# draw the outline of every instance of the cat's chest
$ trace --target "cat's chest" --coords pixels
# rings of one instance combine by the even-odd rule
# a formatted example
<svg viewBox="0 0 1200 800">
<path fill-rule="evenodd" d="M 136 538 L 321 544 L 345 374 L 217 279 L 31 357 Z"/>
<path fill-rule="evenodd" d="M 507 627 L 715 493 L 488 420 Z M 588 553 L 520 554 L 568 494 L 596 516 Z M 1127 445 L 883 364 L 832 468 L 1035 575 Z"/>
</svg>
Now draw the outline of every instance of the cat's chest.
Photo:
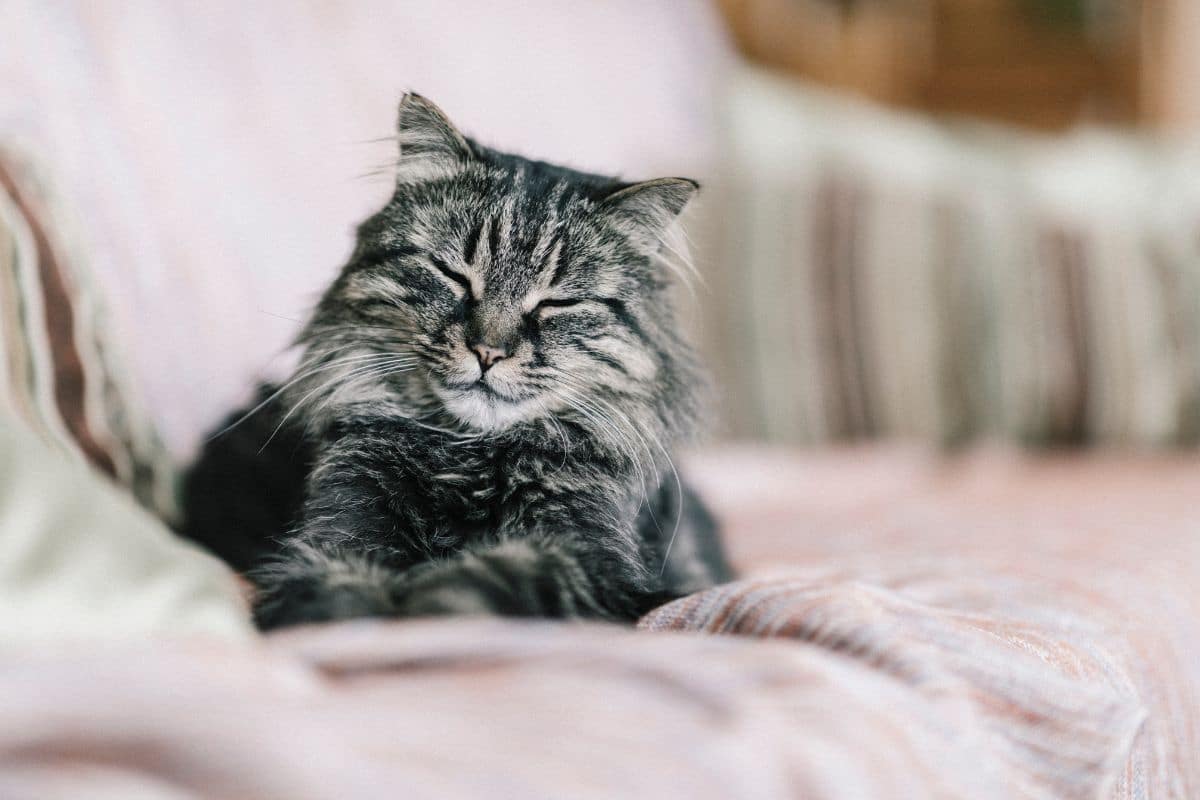
<svg viewBox="0 0 1200 800">
<path fill-rule="evenodd" d="M 458 511 L 483 510 L 483 507 L 501 498 L 506 483 L 504 453 L 486 450 L 460 448 L 458 452 L 438 451 L 427 453 L 407 465 L 409 474 L 420 486 L 422 494 L 429 503 Z"/>
<path fill-rule="evenodd" d="M 510 431 L 498 437 L 460 437 L 404 422 L 378 421 L 351 431 L 332 446 L 345 455 L 330 472 L 362 475 L 361 479 L 395 521 L 395 531 L 436 542 L 438 548 L 452 549 L 466 539 L 490 536 L 519 529 L 565 497 L 577 496 L 580 476 L 594 470 L 587 446 L 564 430 L 563 436 L 524 436 L 522 431 Z"/>
<path fill-rule="evenodd" d="M 447 444 L 414 448 L 397 466 L 418 495 L 412 499 L 425 505 L 436 515 L 479 521 L 496 521 L 505 512 L 506 503 L 514 496 L 525 496 L 545 480 L 544 464 L 549 460 L 516 445 L 451 442 Z"/>
</svg>

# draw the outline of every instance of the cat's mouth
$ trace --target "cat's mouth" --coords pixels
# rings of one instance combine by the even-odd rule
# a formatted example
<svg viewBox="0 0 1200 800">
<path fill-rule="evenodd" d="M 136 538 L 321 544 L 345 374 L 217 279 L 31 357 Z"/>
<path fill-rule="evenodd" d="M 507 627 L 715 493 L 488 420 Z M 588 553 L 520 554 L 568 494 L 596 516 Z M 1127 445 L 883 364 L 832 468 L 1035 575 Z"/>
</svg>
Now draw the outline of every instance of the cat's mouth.
<svg viewBox="0 0 1200 800">
<path fill-rule="evenodd" d="M 533 398 L 513 396 L 497 388 L 482 377 L 474 381 L 467 382 L 445 381 L 434 381 L 434 390 L 446 411 L 465 424 L 480 430 L 499 430 L 530 419 L 536 415 L 541 407 Z"/>
<path fill-rule="evenodd" d="M 484 375 L 474 381 L 465 382 L 449 381 L 442 382 L 447 390 L 460 393 L 478 393 L 485 397 L 496 401 L 510 403 L 520 403 L 529 398 L 514 396 L 497 388 L 488 382 L 486 375 Z"/>
</svg>

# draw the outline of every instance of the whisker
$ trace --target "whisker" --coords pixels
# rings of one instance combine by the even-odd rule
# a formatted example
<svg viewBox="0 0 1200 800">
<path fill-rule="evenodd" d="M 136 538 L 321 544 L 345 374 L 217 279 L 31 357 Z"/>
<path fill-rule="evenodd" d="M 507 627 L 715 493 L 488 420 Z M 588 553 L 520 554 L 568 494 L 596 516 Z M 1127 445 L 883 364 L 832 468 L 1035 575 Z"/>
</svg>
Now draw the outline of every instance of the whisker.
<svg viewBox="0 0 1200 800">
<path fill-rule="evenodd" d="M 346 144 L 355 145 L 363 145 L 376 144 L 386 142 L 394 142 L 398 141 L 398 136 L 394 134 L 371 139 L 357 140 L 353 140 L 346 142 Z"/>
<path fill-rule="evenodd" d="M 384 356 L 389 354 L 368 354 L 361 356 L 349 356 L 304 371 L 297 375 L 274 391 L 266 398 L 232 423 L 206 438 L 203 442 L 208 443 L 227 433 L 243 423 L 256 413 L 260 411 L 289 388 L 297 383 L 318 373 L 330 369 L 359 361 L 374 355 Z"/>
<path fill-rule="evenodd" d="M 624 422 L 630 432 L 638 438 L 651 462 L 655 461 L 649 450 L 651 441 L 662 455 L 672 474 L 676 487 L 676 499 L 675 524 L 665 549 L 659 575 L 660 579 L 665 571 L 672 548 L 682 522 L 683 504 L 683 496 L 682 481 L 675 464 L 669 453 L 658 437 L 649 431 L 644 431 L 632 418 L 602 399 L 594 397 L 588 401 L 597 413 L 601 413 L 596 405 L 605 409 L 610 413 L 605 417 L 612 422 L 614 416 L 619 420 Z M 643 476 L 639 467 L 639 480 L 643 485 L 643 499 L 654 523 L 661 533 L 665 533 L 658 521 L 653 509 L 653 504 L 649 502 Z M 564 376 L 564 383 L 569 383 L 573 386 L 579 385 Z M 575 397 L 577 401 L 584 402 L 583 398 Z"/>
<path fill-rule="evenodd" d="M 304 324 L 303 320 L 297 319 L 266 310 L 266 309 L 259 308 L 255 309 L 260 313 L 282 320 L 293 322 L 299 324 Z"/>
<path fill-rule="evenodd" d="M 618 445 L 618 450 L 624 452 L 632 461 L 642 492 L 642 501 L 648 505 L 648 495 L 647 482 L 639 454 L 642 450 L 634 447 L 630 437 L 622 435 L 616 421 L 590 400 L 578 394 L 573 394 L 573 404 L 577 412 L 583 413 L 595 423 L 600 424 L 615 435 L 614 445 Z M 626 447 L 620 448 L 621 443 Z"/>
<path fill-rule="evenodd" d="M 320 385 L 306 394 L 298 402 L 293 405 L 280 421 L 258 452 L 263 452 L 291 416 L 308 400 L 314 395 L 330 387 L 340 381 L 351 379 L 358 375 L 378 368 L 377 364 L 371 363 L 364 367 L 360 367 L 344 375 L 340 375 Z"/>
</svg>

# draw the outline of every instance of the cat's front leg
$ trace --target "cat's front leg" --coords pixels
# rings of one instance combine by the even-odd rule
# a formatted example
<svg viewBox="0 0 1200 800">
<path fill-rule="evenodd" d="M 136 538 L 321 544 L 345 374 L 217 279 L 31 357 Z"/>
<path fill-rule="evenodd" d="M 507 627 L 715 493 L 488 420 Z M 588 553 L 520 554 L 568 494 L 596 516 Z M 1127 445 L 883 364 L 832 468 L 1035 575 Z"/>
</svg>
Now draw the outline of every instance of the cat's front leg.
<svg viewBox="0 0 1200 800">
<path fill-rule="evenodd" d="M 362 437 L 346 437 L 327 448 L 311 473 L 300 525 L 281 544 L 278 554 L 250 574 L 257 590 L 254 612 L 257 624 L 263 629 L 360 617 L 385 617 L 401 615 L 395 598 L 404 580 L 404 571 L 426 558 L 421 538 L 412 534 L 422 521 L 414 517 L 420 510 L 419 503 L 401 503 L 403 497 L 416 494 L 401 473 L 384 471 L 397 469 L 395 454 Z"/>
<path fill-rule="evenodd" d="M 295 540 L 286 547 L 283 555 L 256 571 L 253 576 L 257 587 L 254 609 L 255 622 L 263 631 L 288 626 L 364 617 L 390 617 L 402 614 L 397 601 L 403 581 L 400 571 L 345 547 L 335 546 L 318 547 Z"/>
<path fill-rule="evenodd" d="M 637 564 L 608 549 L 584 546 L 575 537 L 536 535 L 505 541 L 489 546 L 471 548 L 450 559 L 418 567 L 410 573 L 395 596 L 399 616 L 486 615 L 517 617 L 601 619 L 631 622 L 658 605 L 674 598 L 647 587 L 649 582 Z"/>
<path fill-rule="evenodd" d="M 580 618 L 632 621 L 668 599 L 646 560 L 636 526 L 636 494 L 631 486 L 588 468 L 576 471 L 559 469 L 553 472 L 556 481 L 515 482 L 502 502 L 504 511 L 490 541 L 475 543 L 448 559 L 417 566 L 397 597 L 401 616 L 488 614 L 519 617 Z M 517 464 L 510 473 L 520 475 L 525 465 Z"/>
</svg>

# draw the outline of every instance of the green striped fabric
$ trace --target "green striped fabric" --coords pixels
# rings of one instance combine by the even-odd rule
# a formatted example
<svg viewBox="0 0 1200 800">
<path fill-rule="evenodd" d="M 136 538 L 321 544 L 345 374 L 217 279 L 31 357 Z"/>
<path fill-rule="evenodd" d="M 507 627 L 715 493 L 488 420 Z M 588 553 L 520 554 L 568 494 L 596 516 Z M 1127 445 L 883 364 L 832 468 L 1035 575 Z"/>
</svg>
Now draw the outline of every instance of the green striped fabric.
<svg viewBox="0 0 1200 800">
<path fill-rule="evenodd" d="M 168 521 L 175 517 L 172 463 L 131 389 L 131 382 L 114 349 L 99 292 L 88 276 L 87 263 L 71 233 L 69 216 L 29 157 L 9 147 L 0 149 L 0 403 L 9 408 L 58 451 L 88 462 L 126 488 L 144 505 Z"/>
<path fill-rule="evenodd" d="M 1043 137 L 980 125 L 939 124 L 747 70 L 732 81 L 722 176 L 710 183 L 698 252 L 710 262 L 703 349 L 718 378 L 727 426 L 733 435 L 808 446 L 881 437 L 953 444 L 984 438 L 1041 446 L 1172 447 L 1200 444 L 1200 145 L 1142 139 L 1113 132 L 1081 130 L 1062 137 Z"/>
</svg>

